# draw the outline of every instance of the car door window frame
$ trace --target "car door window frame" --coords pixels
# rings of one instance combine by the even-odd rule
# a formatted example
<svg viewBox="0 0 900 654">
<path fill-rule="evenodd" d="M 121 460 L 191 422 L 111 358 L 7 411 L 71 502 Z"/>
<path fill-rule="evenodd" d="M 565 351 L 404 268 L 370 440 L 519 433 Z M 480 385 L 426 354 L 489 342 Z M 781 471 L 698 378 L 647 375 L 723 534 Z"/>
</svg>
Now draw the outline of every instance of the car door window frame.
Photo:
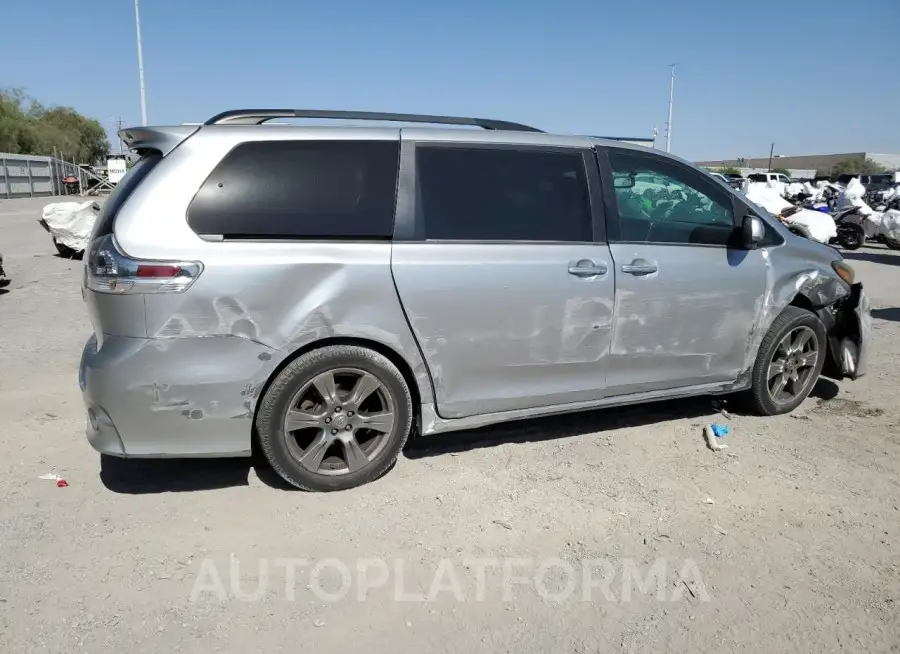
<svg viewBox="0 0 900 654">
<path fill-rule="evenodd" d="M 604 193 L 603 198 L 605 213 L 608 218 L 606 230 L 607 238 L 609 242 L 692 247 L 741 248 L 739 227 L 743 214 L 733 192 L 689 166 L 670 158 L 664 158 L 654 154 L 623 148 L 596 146 L 594 149 L 600 172 L 601 182 Z M 725 199 L 731 208 L 733 232 L 727 243 L 722 244 L 635 240 L 623 240 L 618 201 L 615 190 L 609 153 L 614 150 L 626 155 L 646 159 L 651 162 L 660 160 L 684 173 L 693 188 L 715 199 Z"/>
<path fill-rule="evenodd" d="M 394 226 L 394 241 L 443 244 L 454 243 L 464 244 L 493 243 L 563 244 L 570 243 L 595 244 L 607 242 L 607 223 L 600 174 L 594 153 L 590 147 L 509 144 L 503 143 L 460 141 L 432 141 L 417 139 L 413 140 L 401 140 L 399 173 Z M 427 239 L 416 170 L 416 153 L 425 148 L 436 149 L 440 148 L 476 150 L 505 150 L 523 152 L 544 152 L 580 155 L 588 188 L 588 198 L 590 207 L 592 239 L 586 241 L 551 241 L 545 240 L 533 241 L 509 239 L 489 240 L 447 239 Z"/>
</svg>

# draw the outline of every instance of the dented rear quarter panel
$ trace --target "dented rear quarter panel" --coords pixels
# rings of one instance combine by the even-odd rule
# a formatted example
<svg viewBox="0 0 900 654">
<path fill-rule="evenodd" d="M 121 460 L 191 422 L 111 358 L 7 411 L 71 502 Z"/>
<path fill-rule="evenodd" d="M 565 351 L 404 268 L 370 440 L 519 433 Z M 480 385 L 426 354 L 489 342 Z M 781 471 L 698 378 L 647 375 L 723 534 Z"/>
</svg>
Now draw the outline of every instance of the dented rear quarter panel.
<svg viewBox="0 0 900 654">
<path fill-rule="evenodd" d="M 429 377 L 398 300 L 391 273 L 391 244 L 387 242 L 206 241 L 192 231 L 184 218 L 195 193 L 225 154 L 239 142 L 286 138 L 283 129 L 227 126 L 205 129 L 170 152 L 134 192 L 116 219 L 115 237 L 120 248 L 129 256 L 142 259 L 200 261 L 204 270 L 187 293 L 120 297 L 86 292 L 88 307 L 100 345 L 92 360 L 101 368 L 111 368 L 102 361 L 103 334 L 148 339 L 126 375 L 116 375 L 117 385 L 104 384 L 105 404 L 125 403 L 142 413 L 128 398 L 141 398 L 151 412 L 175 415 L 184 420 L 183 436 L 160 434 L 162 452 L 188 453 L 214 447 L 214 442 L 186 444 L 177 440 L 216 432 L 212 426 L 199 428 L 196 422 L 219 422 L 230 436 L 221 438 L 233 449 L 238 432 L 243 434 L 243 449 L 249 451 L 251 421 L 264 385 L 285 360 L 307 345 L 327 339 L 353 339 L 369 341 L 397 352 L 411 369 L 421 402 L 433 401 Z M 316 128 L 317 139 L 398 139 L 399 129 Z M 121 426 L 125 449 L 129 450 L 128 430 Z M 291 138 L 314 133 L 291 130 Z M 220 383 L 203 384 L 218 378 Z"/>
</svg>

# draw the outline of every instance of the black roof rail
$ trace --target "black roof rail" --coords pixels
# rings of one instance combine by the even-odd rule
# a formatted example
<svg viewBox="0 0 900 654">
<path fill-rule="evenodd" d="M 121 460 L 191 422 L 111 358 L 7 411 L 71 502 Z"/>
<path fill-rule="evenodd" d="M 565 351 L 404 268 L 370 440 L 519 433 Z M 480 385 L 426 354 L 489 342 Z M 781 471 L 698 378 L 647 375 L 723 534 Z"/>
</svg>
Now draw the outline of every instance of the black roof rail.
<svg viewBox="0 0 900 654">
<path fill-rule="evenodd" d="M 489 119 L 413 114 L 333 110 L 287 109 L 237 109 L 223 112 L 207 120 L 204 125 L 238 124 L 243 125 L 259 125 L 273 119 L 282 118 L 302 118 L 348 120 L 363 120 L 458 125 L 481 127 L 487 130 L 543 132 L 533 127 L 513 122 Z"/>
</svg>

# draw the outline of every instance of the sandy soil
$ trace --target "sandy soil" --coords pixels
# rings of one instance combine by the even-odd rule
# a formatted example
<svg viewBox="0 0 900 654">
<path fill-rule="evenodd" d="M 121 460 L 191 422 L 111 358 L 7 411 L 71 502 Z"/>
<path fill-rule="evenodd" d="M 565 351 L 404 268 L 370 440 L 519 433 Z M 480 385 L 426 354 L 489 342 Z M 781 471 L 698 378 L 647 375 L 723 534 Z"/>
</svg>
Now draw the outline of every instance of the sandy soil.
<svg viewBox="0 0 900 654">
<path fill-rule="evenodd" d="M 0 299 L 0 652 L 251 651 L 387 652 L 400 651 L 582 652 L 619 651 L 900 651 L 900 300 L 900 254 L 870 246 L 850 255 L 877 308 L 870 375 L 856 382 L 819 382 L 814 395 L 795 414 L 774 419 L 718 415 L 706 399 L 540 420 L 413 443 L 392 472 L 374 484 L 341 494 L 309 494 L 285 489 L 264 465 L 243 461 L 104 461 L 87 445 L 76 373 L 81 346 L 91 332 L 79 292 L 81 263 L 58 258 L 48 237 L 35 221 L 45 200 L 0 201 L 0 246 L 11 281 Z M 717 453 L 705 448 L 700 425 L 713 421 L 729 424 L 728 449 Z M 47 472 L 64 477 L 68 488 L 38 478 Z"/>
</svg>

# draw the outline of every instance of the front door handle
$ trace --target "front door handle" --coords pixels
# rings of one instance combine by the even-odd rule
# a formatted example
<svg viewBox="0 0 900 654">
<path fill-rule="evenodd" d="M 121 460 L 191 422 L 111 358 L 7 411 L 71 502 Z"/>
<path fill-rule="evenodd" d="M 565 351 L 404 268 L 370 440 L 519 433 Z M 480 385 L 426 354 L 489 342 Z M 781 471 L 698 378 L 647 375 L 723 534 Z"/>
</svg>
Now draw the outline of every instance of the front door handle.
<svg viewBox="0 0 900 654">
<path fill-rule="evenodd" d="M 649 261 L 641 258 L 637 258 L 630 263 L 622 265 L 621 270 L 624 273 L 635 275 L 648 275 L 658 272 L 658 265 L 654 262 Z"/>
<path fill-rule="evenodd" d="M 583 259 L 575 262 L 570 262 L 568 270 L 569 274 L 580 277 L 590 277 L 604 275 L 607 273 L 608 269 L 607 265 L 603 263 L 597 263 L 588 259 Z"/>
</svg>

